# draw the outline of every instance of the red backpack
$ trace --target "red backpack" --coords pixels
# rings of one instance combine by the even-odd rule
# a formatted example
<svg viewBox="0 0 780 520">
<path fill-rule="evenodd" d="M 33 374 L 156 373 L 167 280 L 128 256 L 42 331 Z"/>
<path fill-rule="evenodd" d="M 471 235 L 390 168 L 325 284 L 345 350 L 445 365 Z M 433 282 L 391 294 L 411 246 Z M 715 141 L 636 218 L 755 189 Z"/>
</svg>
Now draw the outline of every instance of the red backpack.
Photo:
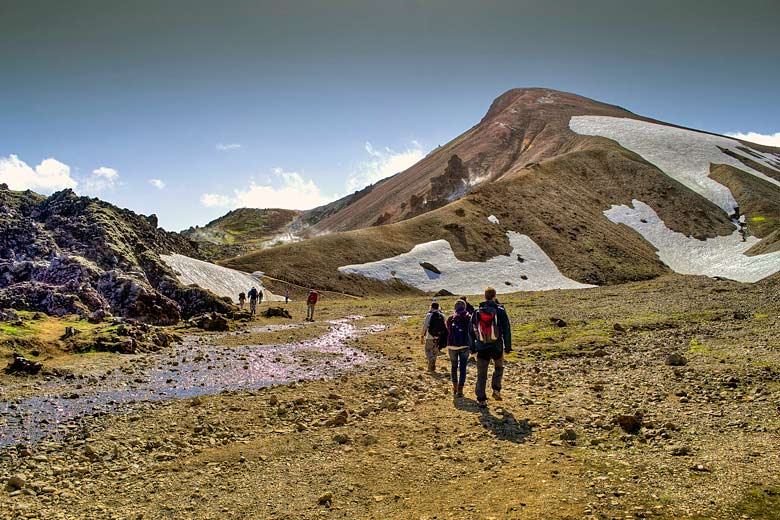
<svg viewBox="0 0 780 520">
<path fill-rule="evenodd" d="M 307 301 L 307 303 L 312 304 L 316 304 L 318 300 L 318 293 L 311 291 L 308 296 Z"/>
<path fill-rule="evenodd" d="M 494 307 L 480 307 L 477 313 L 477 318 L 474 324 L 474 335 L 481 343 L 492 343 L 497 341 L 501 336 L 500 327 L 497 314 L 497 309 Z"/>
</svg>

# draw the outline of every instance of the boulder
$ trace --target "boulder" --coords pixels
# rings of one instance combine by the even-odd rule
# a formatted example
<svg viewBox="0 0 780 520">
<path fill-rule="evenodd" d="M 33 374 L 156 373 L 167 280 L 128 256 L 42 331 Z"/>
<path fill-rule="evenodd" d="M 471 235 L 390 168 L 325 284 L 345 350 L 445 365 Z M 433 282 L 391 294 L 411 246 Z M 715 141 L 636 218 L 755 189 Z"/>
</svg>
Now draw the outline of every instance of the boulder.
<svg viewBox="0 0 780 520">
<path fill-rule="evenodd" d="M 666 359 L 665 364 L 671 366 L 683 366 L 687 365 L 687 359 L 682 354 L 676 353 L 671 353 Z"/>
<path fill-rule="evenodd" d="M 281 317 L 285 318 L 292 319 L 292 317 L 286 308 L 279 307 L 269 307 L 266 311 L 261 314 L 266 318 L 277 317 Z"/>
<path fill-rule="evenodd" d="M 189 319 L 187 323 L 191 326 L 199 328 L 208 331 L 225 331 L 229 330 L 229 325 L 226 317 L 219 313 L 214 312 L 210 313 L 205 313 Z"/>
<path fill-rule="evenodd" d="M 33 374 L 37 374 L 43 367 L 42 363 L 29 360 L 20 354 L 14 352 L 13 357 L 13 361 L 5 368 L 5 372 L 11 374 L 17 373 Z"/>
</svg>

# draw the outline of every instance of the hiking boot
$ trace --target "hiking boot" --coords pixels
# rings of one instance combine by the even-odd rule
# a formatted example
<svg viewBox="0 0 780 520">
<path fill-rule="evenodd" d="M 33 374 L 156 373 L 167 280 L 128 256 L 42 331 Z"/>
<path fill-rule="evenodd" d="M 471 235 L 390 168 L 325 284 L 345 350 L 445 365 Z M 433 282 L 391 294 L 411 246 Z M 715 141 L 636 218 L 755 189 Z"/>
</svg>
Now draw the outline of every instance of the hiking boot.
<svg viewBox="0 0 780 520">
<path fill-rule="evenodd" d="M 485 401 L 478 401 L 478 407 L 482 409 L 487 408 L 487 402 Z"/>
<path fill-rule="evenodd" d="M 454 384 L 453 387 L 453 396 L 456 396 L 457 398 L 458 394 L 459 388 L 457 384 Z"/>
<path fill-rule="evenodd" d="M 457 389 L 456 396 L 458 397 L 462 397 L 464 396 L 463 391 L 463 386 L 458 386 Z"/>
<path fill-rule="evenodd" d="M 492 394 L 492 398 L 497 401 L 502 401 L 502 398 L 500 394 L 500 391 L 494 390 Z"/>
</svg>

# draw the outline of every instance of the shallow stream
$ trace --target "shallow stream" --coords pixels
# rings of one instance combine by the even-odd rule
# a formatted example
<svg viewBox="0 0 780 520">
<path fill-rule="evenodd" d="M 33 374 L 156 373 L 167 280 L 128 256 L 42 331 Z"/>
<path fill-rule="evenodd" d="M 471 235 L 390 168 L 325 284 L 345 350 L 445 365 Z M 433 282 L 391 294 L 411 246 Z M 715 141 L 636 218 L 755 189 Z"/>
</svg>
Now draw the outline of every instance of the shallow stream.
<svg viewBox="0 0 780 520">
<path fill-rule="evenodd" d="M 130 404 L 215 394 L 227 391 L 249 390 L 297 381 L 337 377 L 345 372 L 372 362 L 375 358 L 357 349 L 345 346 L 348 339 L 378 332 L 383 326 L 358 327 L 353 323 L 359 316 L 333 321 L 328 332 L 314 339 L 282 345 L 249 345 L 225 347 L 218 344 L 220 336 L 187 336 L 182 343 L 165 352 L 136 357 L 133 362 L 88 381 L 77 378 L 66 382 L 59 380 L 42 382 L 36 396 L 13 400 L 0 400 L 0 447 L 34 443 L 51 435 L 63 434 L 79 428 L 79 424 L 89 417 L 124 411 Z M 298 325 L 268 325 L 249 330 L 268 331 L 291 329 Z"/>
</svg>

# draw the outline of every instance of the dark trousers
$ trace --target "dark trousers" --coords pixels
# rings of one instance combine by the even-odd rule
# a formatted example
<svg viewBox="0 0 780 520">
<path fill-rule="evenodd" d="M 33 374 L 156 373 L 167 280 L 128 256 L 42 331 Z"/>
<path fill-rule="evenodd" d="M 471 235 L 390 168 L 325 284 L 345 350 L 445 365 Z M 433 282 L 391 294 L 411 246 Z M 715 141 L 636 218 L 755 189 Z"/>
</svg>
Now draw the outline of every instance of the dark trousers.
<svg viewBox="0 0 780 520">
<path fill-rule="evenodd" d="M 494 363 L 494 369 L 491 384 L 492 389 L 496 391 L 500 391 L 502 387 L 502 378 L 504 369 L 503 364 L 503 350 L 500 345 L 495 347 L 491 347 L 477 352 L 477 376 L 475 393 L 478 401 L 484 401 L 487 399 L 486 390 L 488 368 L 492 359 Z"/>
</svg>

